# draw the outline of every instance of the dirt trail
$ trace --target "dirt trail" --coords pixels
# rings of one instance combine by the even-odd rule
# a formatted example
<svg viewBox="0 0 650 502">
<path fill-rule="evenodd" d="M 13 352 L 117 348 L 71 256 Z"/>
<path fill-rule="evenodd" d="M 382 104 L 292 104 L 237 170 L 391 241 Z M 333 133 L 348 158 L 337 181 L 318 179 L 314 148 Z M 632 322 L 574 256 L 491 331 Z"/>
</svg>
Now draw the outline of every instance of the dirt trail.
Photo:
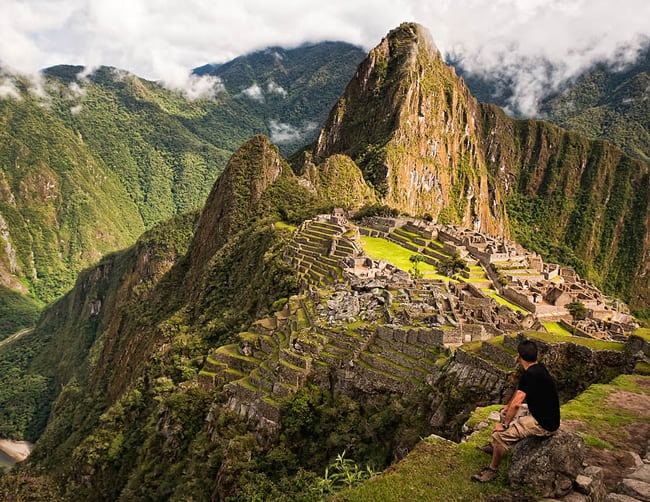
<svg viewBox="0 0 650 502">
<path fill-rule="evenodd" d="M 17 332 L 5 339 L 1 341 L 0 342 L 0 348 L 27 334 L 31 333 L 33 330 L 33 328 L 26 328 Z"/>
<path fill-rule="evenodd" d="M 21 461 L 28 457 L 31 452 L 33 448 L 33 444 L 25 441 L 13 441 L 4 439 L 0 439 L 0 449 L 9 456 L 17 461 Z"/>
</svg>

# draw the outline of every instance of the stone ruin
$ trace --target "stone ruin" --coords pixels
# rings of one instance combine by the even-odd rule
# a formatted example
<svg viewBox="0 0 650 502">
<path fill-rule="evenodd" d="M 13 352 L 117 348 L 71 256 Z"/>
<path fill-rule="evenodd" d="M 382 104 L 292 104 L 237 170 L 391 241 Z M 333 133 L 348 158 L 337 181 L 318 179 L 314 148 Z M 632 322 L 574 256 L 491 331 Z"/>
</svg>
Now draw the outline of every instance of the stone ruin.
<svg viewBox="0 0 650 502">
<path fill-rule="evenodd" d="M 279 421 L 281 401 L 297 392 L 307 380 L 328 388 L 335 382 L 339 390 L 406 393 L 417 388 L 438 372 L 435 365 L 436 355 L 473 341 L 482 342 L 479 353 L 456 350 L 454 360 L 459 364 L 485 370 L 485 378 L 494 383 L 496 393 L 514 364 L 509 350 L 486 343 L 496 336 L 522 332 L 527 329 L 544 330 L 537 312 L 516 311 L 498 302 L 485 291 L 486 284 L 497 290 L 493 265 L 505 257 L 527 270 L 532 266 L 551 278 L 549 288 L 558 284 L 578 285 L 598 298 L 595 291 L 560 267 L 545 264 L 536 255 L 527 255 L 517 246 L 492 240 L 476 232 L 424 222 L 382 218 L 354 227 L 338 214 L 304 222 L 295 233 L 285 259 L 295 267 L 302 286 L 302 293 L 289 299 L 284 309 L 256 322 L 249 332 L 240 333 L 238 343 L 212 350 L 199 376 L 200 383 L 206 387 L 223 386 L 228 396 L 228 406 L 268 430 L 275 430 Z M 360 233 L 383 235 L 387 231 L 393 240 L 436 262 L 461 249 L 471 265 L 463 280 L 453 282 L 430 278 L 415 278 L 384 260 L 375 260 L 363 255 L 356 236 Z M 577 328 L 588 336 L 596 334 L 592 328 L 582 325 Z M 603 322 L 598 329 L 613 330 L 612 325 Z M 560 283 L 558 278 L 570 277 L 575 282 Z M 511 283 L 498 290 L 503 293 Z"/>
</svg>

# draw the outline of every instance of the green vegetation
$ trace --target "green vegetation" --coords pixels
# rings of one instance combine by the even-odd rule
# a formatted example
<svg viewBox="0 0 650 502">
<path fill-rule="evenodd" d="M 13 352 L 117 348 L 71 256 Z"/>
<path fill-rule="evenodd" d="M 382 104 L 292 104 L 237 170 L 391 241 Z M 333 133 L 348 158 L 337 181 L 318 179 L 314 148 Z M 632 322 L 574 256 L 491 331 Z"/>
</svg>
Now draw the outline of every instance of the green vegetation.
<svg viewBox="0 0 650 502">
<path fill-rule="evenodd" d="M 460 111 L 466 126 L 469 95 L 458 91 L 455 78 L 432 51 L 415 55 L 422 72 L 404 71 L 419 27 L 404 23 L 374 55 L 377 63 L 366 77 L 370 92 L 354 103 L 341 99 L 331 115 L 337 123 L 349 157 L 334 157 L 321 173 L 311 169 L 308 150 L 302 153 L 305 178 L 300 181 L 267 140 L 257 135 L 234 155 L 201 214 L 188 210 L 200 205 L 229 150 L 243 131 L 250 131 L 274 118 L 248 115 L 247 108 L 262 108 L 240 92 L 257 81 L 288 88 L 281 62 L 272 56 L 266 81 L 250 78 L 246 64 L 216 68 L 227 89 L 213 100 L 188 101 L 151 83 L 104 68 L 90 78 L 83 96 L 69 97 L 72 68 L 56 68 L 49 75 L 60 80 L 52 109 L 27 120 L 15 102 L 13 128 L 22 130 L 2 150 L 2 164 L 28 166 L 0 179 L 0 193 L 18 193 L 34 204 L 17 209 L 7 202 L 0 208 L 9 228 L 22 237 L 15 242 L 17 265 L 27 275 L 36 267 L 37 277 L 20 277 L 53 297 L 68 287 L 77 267 L 104 258 L 79 274 L 75 287 L 44 310 L 33 332 L 0 348 L 0 419 L 3 435 L 38 440 L 38 447 L 18 473 L 49 473 L 38 480 L 64 500 L 217 500 L 309 499 L 354 483 L 411 451 L 404 461 L 360 485 L 335 494 L 341 500 L 398 499 L 476 500 L 508 491 L 504 474 L 489 486 L 470 483 L 467 478 L 486 462 L 473 443 L 457 444 L 426 436 L 431 433 L 432 387 L 424 384 L 410 392 L 365 392 L 351 384 L 341 393 L 335 371 L 324 362 L 314 364 L 313 378 L 286 399 L 265 396 L 257 405 L 280 407 L 279 427 L 270 435 L 253 423 L 254 409 L 246 419 L 226 407 L 234 388 L 252 394 L 260 391 L 269 372 L 299 374 L 307 355 L 260 366 L 248 378 L 225 389 L 211 387 L 209 379 L 244 378 L 241 368 L 224 370 L 217 357 L 257 364 L 262 352 L 241 356 L 236 341 L 262 342 L 248 334 L 276 324 L 272 312 L 287 305 L 293 317 L 263 347 L 277 356 L 291 344 L 308 351 L 327 337 L 308 332 L 313 322 L 307 305 L 318 304 L 312 289 L 307 300 L 295 302 L 299 278 L 285 258 L 293 229 L 308 217 L 337 204 L 353 207 L 355 200 L 344 188 L 352 183 L 369 213 L 398 212 L 373 199 L 355 164 L 379 194 L 401 193 L 398 177 L 385 163 L 414 160 L 405 146 L 391 142 L 404 110 L 384 108 L 388 101 L 401 102 L 417 74 L 425 74 L 420 88 L 435 95 L 444 114 Z M 645 181 L 640 167 L 607 147 L 535 122 L 508 122 L 506 128 L 494 128 L 498 151 L 515 155 L 494 164 L 513 166 L 512 222 L 515 233 L 559 254 L 617 290 L 626 291 L 623 279 L 637 273 L 644 232 L 629 226 L 643 216 Z M 600 350 L 623 350 L 625 344 L 531 332 L 530 337 L 562 345 L 555 365 L 564 397 L 576 395 L 593 380 L 608 381 L 620 368 L 575 365 L 569 342 Z M 445 369 L 447 357 L 435 360 L 444 432 L 454 438 L 477 399 L 487 399 L 485 389 L 456 385 Z M 483 166 L 477 138 L 467 138 L 449 193 L 456 199 L 442 216 L 452 221 L 481 216 L 468 195 L 480 176 L 471 166 Z M 400 363 L 371 350 L 353 363 L 392 384 L 410 385 L 429 371 L 400 366 L 416 360 L 403 341 Z M 389 260 L 404 270 L 415 267 L 424 277 L 444 278 L 414 252 L 384 239 L 362 238 L 370 257 Z M 585 431 L 591 445 L 617 445 L 618 438 Z M 128 249 L 106 254 L 144 228 L 150 229 Z M 222 134 L 221 127 L 227 117 L 240 119 L 238 130 Z M 365 342 L 367 321 L 347 327 Z M 319 355 L 341 361 L 333 341 Z M 0 478 L 0 494 L 7 491 L 19 478 Z M 63 273 L 54 266 L 61 255 L 70 265 Z M 628 425 L 623 415 L 599 423 Z M 603 223 L 592 240 L 588 222 Z M 67 155 L 49 159 L 51 148 L 59 148 Z M 484 442 L 489 433 L 486 429 L 471 440 Z M 501 337 L 492 340 L 492 351 L 503 346 Z M 481 340 L 462 349 L 480 351 Z M 629 384 L 624 390 L 636 394 L 640 385 Z M 116 190 L 94 190 L 103 183 Z M 297 390 L 281 380 L 285 392 Z M 327 234 L 316 226 L 312 235 Z M 469 270 L 471 281 L 481 271 Z"/>
<path fill-rule="evenodd" d="M 630 64 L 619 66 L 606 63 L 597 63 L 587 70 L 575 82 L 568 82 L 560 92 L 544 97 L 539 112 L 544 118 L 562 127 L 576 131 L 588 137 L 606 139 L 623 149 L 626 153 L 647 162 L 650 158 L 650 129 L 647 121 L 649 106 L 647 99 L 644 99 L 650 73 L 650 46 L 639 52 L 637 60 Z M 463 76 L 473 95 L 483 102 L 495 103 L 503 107 L 512 107 L 509 101 L 513 94 L 512 85 L 514 81 L 503 75 L 485 74 L 479 75 L 467 73 L 460 62 L 452 61 L 458 72 Z"/>
<path fill-rule="evenodd" d="M 38 428 L 44 424 L 48 417 L 48 411 L 51 388 L 47 378 L 42 374 L 29 368 L 31 361 L 41 351 L 45 345 L 43 340 L 32 334 L 27 334 L 1 349 L 0 356 L 0 437 L 22 440 L 26 439 L 32 441 L 38 437 Z"/>
<path fill-rule="evenodd" d="M 346 452 L 344 450 L 342 454 L 337 455 L 336 460 L 327 467 L 322 478 L 318 480 L 318 487 L 322 495 L 331 494 L 344 488 L 351 488 L 376 475 L 380 474 L 367 466 L 363 470 L 351 459 L 345 457 Z"/>
<path fill-rule="evenodd" d="M 454 255 L 444 259 L 439 262 L 438 268 L 440 272 L 444 275 L 448 277 L 453 277 L 461 272 L 466 271 L 470 271 L 466 261 L 461 257 L 459 253 L 455 253 Z"/>
<path fill-rule="evenodd" d="M 646 47 L 633 64 L 617 69 L 605 64 L 597 64 L 590 71 L 586 72 L 572 85 L 560 94 L 549 97 L 543 104 L 543 112 L 554 122 L 566 128 L 575 130 L 587 136 L 607 139 L 620 147 L 630 155 L 648 162 L 650 158 L 650 129 L 647 119 L 650 109 L 645 94 L 650 77 L 650 47 Z"/>
<path fill-rule="evenodd" d="M 501 474 L 494 482 L 487 484 L 472 483 L 469 478 L 484 466 L 486 461 L 485 454 L 475 449 L 478 444 L 486 442 L 488 436 L 485 432 L 466 443 L 458 444 L 440 438 L 432 437 L 421 441 L 405 459 L 388 469 L 380 476 L 370 480 L 355 488 L 343 491 L 335 496 L 334 500 L 349 501 L 360 501 L 376 500 L 389 501 L 410 500 L 435 501 L 454 501 L 487 500 L 490 496 L 508 493 L 508 485 L 506 480 L 507 462 L 501 468 Z"/>
<path fill-rule="evenodd" d="M 389 468 L 382 474 L 357 487 L 338 493 L 334 500 L 349 501 L 382 500 L 393 501 L 408 499 L 437 501 L 442 500 L 490 500 L 495 497 L 509 498 L 509 488 L 505 475 L 508 469 L 509 455 L 501 467 L 501 473 L 494 482 L 483 485 L 468 481 L 471 475 L 484 466 L 487 458 L 484 453 L 477 451 L 475 447 L 490 440 L 491 426 L 480 429 L 465 442 L 458 444 L 434 437 L 421 441 L 405 459 Z M 593 448 L 627 450 L 637 441 L 636 431 L 650 422 L 645 409 L 637 403 L 647 401 L 649 377 L 621 375 L 609 383 L 593 385 L 577 397 L 563 405 L 561 409 L 562 419 L 581 435 L 587 445 Z M 500 410 L 501 404 L 476 409 L 467 422 L 470 429 L 487 420 L 489 413 Z"/>
<path fill-rule="evenodd" d="M 412 263 L 412 267 L 409 269 L 409 273 L 416 279 L 422 278 L 422 273 L 420 270 L 420 263 L 424 261 L 424 257 L 420 254 L 414 254 L 409 257 L 409 261 Z"/>
<path fill-rule="evenodd" d="M 634 334 L 650 342 L 650 328 L 637 328 L 634 332 Z"/>
<path fill-rule="evenodd" d="M 571 302 L 567 304 L 566 303 L 565 307 L 569 312 L 574 322 L 578 320 L 584 320 L 588 312 L 585 306 L 582 302 Z"/>
<path fill-rule="evenodd" d="M 102 67 L 82 81 L 75 80 L 82 67 L 58 66 L 47 69 L 48 106 L 33 93 L 23 92 L 20 100 L 0 99 L 0 113 L 5 119 L 0 131 L 4 138 L 0 150 L 0 190 L 7 195 L 0 203 L 0 213 L 6 222 L 19 267 L 11 278 L 27 285 L 32 296 L 47 303 L 57 298 L 71 287 L 78 272 L 108 253 L 131 245 L 145 229 L 176 214 L 200 208 L 231 153 L 257 132 L 273 136 L 271 121 L 288 123 L 302 132 L 285 140 L 276 134 L 286 155 L 312 139 L 365 52 L 348 44 L 330 42 L 285 51 L 281 67 L 269 53 L 257 53 L 218 68 L 216 74 L 224 80 L 226 89 L 211 99 L 188 100 L 185 96 L 116 69 Z M 265 103 L 255 102 L 240 93 L 255 81 L 265 86 Z M 3 245 L 0 260 L 8 262 Z M 258 65 L 252 71 L 249 62 Z"/>
<path fill-rule="evenodd" d="M 563 333 L 558 334 L 552 333 L 547 333 L 536 331 L 526 331 L 525 334 L 531 338 L 538 339 L 550 343 L 565 343 L 569 342 L 588 347 L 597 350 L 607 350 L 620 351 L 624 350 L 625 344 L 618 342 L 611 342 L 588 338 L 573 336 L 569 341 Z"/>
<path fill-rule="evenodd" d="M 34 326 L 43 307 L 41 302 L 25 296 L 0 285 L 0 341 L 12 334 L 22 329 Z"/>
<path fill-rule="evenodd" d="M 361 236 L 361 240 L 365 251 L 372 259 L 382 259 L 388 261 L 404 271 L 408 271 L 412 266 L 411 257 L 417 254 L 395 243 L 386 240 L 386 239 L 367 236 Z M 437 273 L 437 269 L 432 265 L 425 262 L 420 262 L 419 268 L 424 278 L 436 278 L 446 280 L 450 278 Z"/>
<path fill-rule="evenodd" d="M 220 135 L 232 135 L 228 149 L 233 150 L 249 137 L 259 133 L 269 135 L 273 142 L 278 144 L 283 155 L 288 155 L 316 139 L 320 125 L 325 121 L 333 105 L 340 96 L 355 71 L 358 64 L 366 56 L 366 52 L 358 47 L 343 42 L 323 42 L 291 49 L 273 48 L 248 54 L 216 67 L 207 66 L 198 69 L 197 73 L 218 76 L 223 82 L 227 95 L 222 106 L 210 110 L 209 114 L 230 113 L 227 120 L 220 120 L 220 128 L 210 131 L 211 123 L 205 118 L 195 119 L 195 123 L 218 145 Z M 243 95 L 242 91 L 256 84 L 263 93 L 263 100 L 256 100 Z M 295 130 L 282 134 L 281 124 L 289 124 Z M 276 123 L 277 131 L 271 125 L 272 121 Z"/>
<path fill-rule="evenodd" d="M 502 297 L 497 293 L 491 290 L 487 291 L 488 296 L 492 298 L 501 305 L 507 306 L 516 312 L 528 313 L 528 311 Z"/>
<path fill-rule="evenodd" d="M 638 423 L 649 424 L 650 418 L 636 404 L 648 399 L 648 385 L 650 377 L 634 375 L 621 375 L 608 384 L 598 384 L 590 386 L 587 390 L 574 399 L 562 406 L 562 420 L 569 420 L 578 422 L 579 426 L 578 433 L 585 436 L 585 440 L 592 446 L 609 449 L 628 449 L 630 442 L 636 441 L 629 426 L 638 427 Z"/>
<path fill-rule="evenodd" d="M 542 325 L 549 331 L 547 332 L 557 335 L 570 336 L 573 334 L 565 328 L 558 322 L 546 322 Z"/>
<path fill-rule="evenodd" d="M 376 203 L 374 204 L 365 205 L 354 214 L 354 219 L 358 221 L 366 217 L 378 216 L 385 217 L 395 217 L 399 216 L 399 210 L 386 205 Z"/>
</svg>

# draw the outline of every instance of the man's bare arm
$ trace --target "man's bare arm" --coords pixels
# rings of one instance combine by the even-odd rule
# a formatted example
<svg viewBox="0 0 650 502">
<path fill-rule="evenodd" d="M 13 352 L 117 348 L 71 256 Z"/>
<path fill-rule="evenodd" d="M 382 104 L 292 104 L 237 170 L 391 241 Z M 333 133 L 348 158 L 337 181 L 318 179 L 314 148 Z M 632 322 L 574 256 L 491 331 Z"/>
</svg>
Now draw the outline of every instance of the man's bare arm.
<svg viewBox="0 0 650 502">
<path fill-rule="evenodd" d="M 509 403 L 505 408 L 505 415 L 502 424 L 497 424 L 494 429 L 503 430 L 503 425 L 508 426 L 512 421 L 516 415 L 518 410 L 521 406 L 526 397 L 526 393 L 520 390 L 517 390 Z"/>
</svg>

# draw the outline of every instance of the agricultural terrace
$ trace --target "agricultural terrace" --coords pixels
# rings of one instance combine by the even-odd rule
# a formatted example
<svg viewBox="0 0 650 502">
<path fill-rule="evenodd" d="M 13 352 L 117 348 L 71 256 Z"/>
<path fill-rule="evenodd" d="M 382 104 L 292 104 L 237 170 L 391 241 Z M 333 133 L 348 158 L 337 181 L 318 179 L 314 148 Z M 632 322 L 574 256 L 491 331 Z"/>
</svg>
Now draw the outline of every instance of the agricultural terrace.
<svg viewBox="0 0 650 502">
<path fill-rule="evenodd" d="M 407 271 L 411 270 L 414 264 L 410 260 L 411 256 L 418 254 L 410 250 L 395 243 L 382 238 L 366 236 L 361 236 L 361 240 L 365 253 L 371 258 L 375 260 L 386 260 L 402 270 Z M 424 261 L 420 261 L 418 266 L 423 278 L 430 279 L 439 279 L 447 282 L 453 280 L 448 277 L 439 273 L 436 267 Z"/>
</svg>

